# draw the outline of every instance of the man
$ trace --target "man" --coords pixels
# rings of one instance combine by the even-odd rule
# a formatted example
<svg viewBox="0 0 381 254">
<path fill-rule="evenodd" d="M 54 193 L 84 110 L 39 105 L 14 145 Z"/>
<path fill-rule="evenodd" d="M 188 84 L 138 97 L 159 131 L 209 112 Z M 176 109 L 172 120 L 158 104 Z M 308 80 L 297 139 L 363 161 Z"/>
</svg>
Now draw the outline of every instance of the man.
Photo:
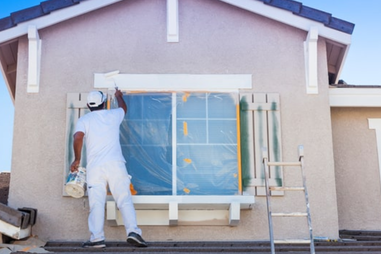
<svg viewBox="0 0 381 254">
<path fill-rule="evenodd" d="M 103 248 L 107 246 L 105 244 L 104 227 L 105 205 L 108 185 L 113 196 L 122 215 L 127 235 L 127 242 L 139 247 L 148 247 L 141 235 L 141 229 L 137 227 L 136 215 L 132 200 L 130 189 L 130 179 L 125 164 L 125 160 L 123 156 L 119 139 L 119 128 L 127 111 L 127 106 L 123 99 L 123 93 L 116 88 L 115 97 L 118 103 L 118 108 L 109 110 L 105 110 L 105 104 L 106 98 L 101 91 L 93 91 L 88 94 L 87 101 L 87 105 L 91 112 L 85 115 L 78 120 L 75 131 L 73 136 L 74 140 L 73 144 L 75 160 L 71 164 L 71 172 L 75 172 L 78 168 L 80 164 L 82 147 L 84 138 L 86 143 L 87 163 L 86 169 L 87 187 L 89 202 L 90 213 L 88 219 L 88 224 L 91 235 L 90 240 L 84 243 L 82 247 Z"/>
</svg>

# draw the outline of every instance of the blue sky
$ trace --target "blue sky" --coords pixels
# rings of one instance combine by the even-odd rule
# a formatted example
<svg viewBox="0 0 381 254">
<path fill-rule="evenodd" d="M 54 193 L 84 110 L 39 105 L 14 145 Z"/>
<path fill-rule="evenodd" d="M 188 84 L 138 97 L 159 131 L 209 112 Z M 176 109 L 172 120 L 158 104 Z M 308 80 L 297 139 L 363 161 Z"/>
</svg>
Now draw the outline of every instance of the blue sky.
<svg viewBox="0 0 381 254">
<path fill-rule="evenodd" d="M 381 9 L 381 0 L 297 0 L 307 6 L 330 13 L 335 17 L 348 21 L 355 24 L 355 28 L 352 38 L 352 44 L 349 52 L 340 78 L 344 80 L 349 84 L 362 85 L 381 85 L 381 31 L 379 26 L 381 23 L 381 16 L 379 12 Z M 14 113 L 14 109 L 4 82 L 2 75 L 0 78 L 0 104 L 2 119 L 0 123 L 0 172 L 7 171 L 11 171 L 11 159 Z M 0 2 L 0 18 L 6 17 L 13 12 L 39 4 L 41 0 L 9 0 Z"/>
</svg>

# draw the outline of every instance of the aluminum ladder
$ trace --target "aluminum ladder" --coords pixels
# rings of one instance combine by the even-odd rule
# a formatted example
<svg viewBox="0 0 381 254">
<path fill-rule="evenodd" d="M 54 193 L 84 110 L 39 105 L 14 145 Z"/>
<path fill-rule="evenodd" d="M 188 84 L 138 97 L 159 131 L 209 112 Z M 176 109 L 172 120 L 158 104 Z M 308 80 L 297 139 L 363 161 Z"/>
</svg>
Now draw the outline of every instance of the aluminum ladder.
<svg viewBox="0 0 381 254">
<path fill-rule="evenodd" d="M 310 208 L 307 189 L 306 184 L 306 180 L 304 170 L 304 150 L 302 145 L 298 147 L 299 158 L 299 162 L 272 162 L 268 161 L 268 155 L 267 148 L 263 147 L 262 152 L 263 161 L 265 176 L 265 183 L 266 195 L 268 218 L 269 230 L 271 249 L 271 253 L 274 254 L 275 252 L 275 243 L 310 243 L 310 250 L 311 254 L 315 254 L 314 242 L 313 237 L 311 221 L 310 212 Z M 309 239 L 293 240 L 274 240 L 274 235 L 273 228 L 272 217 L 306 217 L 309 229 Z M 271 198 L 270 191 L 303 191 L 305 195 L 306 211 L 307 212 L 276 213 L 273 213 L 271 209 Z M 303 187 L 277 187 L 269 186 L 269 167 L 271 166 L 296 167 L 300 167 L 302 178 Z"/>
</svg>

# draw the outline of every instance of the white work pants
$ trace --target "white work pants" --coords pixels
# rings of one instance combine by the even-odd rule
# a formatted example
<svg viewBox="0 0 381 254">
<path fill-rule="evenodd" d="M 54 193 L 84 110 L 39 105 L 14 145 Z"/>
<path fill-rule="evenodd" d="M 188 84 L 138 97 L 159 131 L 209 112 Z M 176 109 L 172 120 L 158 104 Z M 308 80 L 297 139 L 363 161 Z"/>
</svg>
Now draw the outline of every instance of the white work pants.
<svg viewBox="0 0 381 254">
<path fill-rule="evenodd" d="M 89 201 L 90 213 L 88 219 L 88 223 L 91 234 L 90 240 L 93 241 L 105 240 L 104 231 L 105 205 L 107 192 L 107 183 L 119 210 L 121 212 L 127 235 L 131 232 L 134 232 L 141 235 L 141 229 L 137 227 L 136 216 L 135 210 L 132 202 L 132 198 L 130 190 L 130 179 L 126 168 L 124 162 L 120 162 L 111 162 L 98 167 L 87 169 L 87 186 Z"/>
</svg>

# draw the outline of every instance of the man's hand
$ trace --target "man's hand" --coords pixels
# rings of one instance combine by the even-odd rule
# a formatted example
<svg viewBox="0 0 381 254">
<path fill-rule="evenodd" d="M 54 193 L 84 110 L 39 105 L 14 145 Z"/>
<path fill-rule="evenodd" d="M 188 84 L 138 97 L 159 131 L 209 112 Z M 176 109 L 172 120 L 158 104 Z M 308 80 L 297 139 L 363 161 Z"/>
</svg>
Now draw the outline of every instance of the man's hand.
<svg viewBox="0 0 381 254">
<path fill-rule="evenodd" d="M 124 111 L 126 115 L 127 112 L 127 106 L 123 98 L 123 94 L 120 90 L 119 91 L 117 87 L 115 93 L 115 98 L 116 98 L 118 103 L 118 107 L 122 108 Z"/>
<path fill-rule="evenodd" d="M 75 172 L 78 171 L 78 166 L 79 168 L 80 161 L 75 160 L 75 161 L 72 162 L 70 169 L 71 172 Z"/>
<path fill-rule="evenodd" d="M 119 88 L 116 88 L 115 95 L 115 97 L 123 97 L 123 93 L 119 90 L 117 89 Z"/>
</svg>

